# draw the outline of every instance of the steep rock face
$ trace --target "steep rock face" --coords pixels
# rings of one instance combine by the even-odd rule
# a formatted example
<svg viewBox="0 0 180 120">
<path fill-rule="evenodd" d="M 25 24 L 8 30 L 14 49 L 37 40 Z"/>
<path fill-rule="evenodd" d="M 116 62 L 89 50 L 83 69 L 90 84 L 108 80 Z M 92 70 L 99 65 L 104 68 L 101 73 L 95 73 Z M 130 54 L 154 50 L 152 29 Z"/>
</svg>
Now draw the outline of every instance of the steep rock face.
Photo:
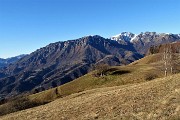
<svg viewBox="0 0 180 120">
<path fill-rule="evenodd" d="M 1 69 L 0 72 L 2 74 L 0 81 L 0 92 L 1 96 L 9 96 L 14 95 L 33 90 L 39 91 L 47 89 L 61 85 L 81 76 L 87 73 L 92 67 L 92 65 L 96 64 L 103 63 L 111 65 L 118 65 L 127 64 L 138 59 L 142 57 L 140 54 L 138 54 L 131 44 L 121 44 L 116 41 L 113 41 L 109 39 L 106 39 L 96 35 L 97 36 L 89 36 L 74 40 L 69 40 L 69 41 L 53 43 L 34 52 L 20 60 L 15 64 L 13 64 L 8 67 Z"/>
</svg>

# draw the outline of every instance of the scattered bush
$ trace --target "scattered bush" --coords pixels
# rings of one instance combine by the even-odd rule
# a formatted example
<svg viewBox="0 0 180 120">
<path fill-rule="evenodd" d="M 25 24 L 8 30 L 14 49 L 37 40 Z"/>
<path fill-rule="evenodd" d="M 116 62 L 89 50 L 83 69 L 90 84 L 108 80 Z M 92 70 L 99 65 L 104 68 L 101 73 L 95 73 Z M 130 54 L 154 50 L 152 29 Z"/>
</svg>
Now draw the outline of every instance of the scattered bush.
<svg viewBox="0 0 180 120">
<path fill-rule="evenodd" d="M 107 75 L 107 70 L 111 68 L 110 67 L 108 64 L 99 64 L 95 66 L 95 70 L 96 70 L 95 76 L 97 76 L 98 77 Z"/>
<path fill-rule="evenodd" d="M 10 100 L 6 103 L 1 105 L 0 108 L 0 116 L 3 115 L 8 114 L 14 112 L 15 112 L 26 109 L 30 108 L 44 104 L 46 103 L 40 103 L 33 101 L 30 100 L 26 97 L 18 97 Z"/>
<path fill-rule="evenodd" d="M 0 101 L 0 105 L 1 105 L 7 102 L 8 101 L 4 98 L 1 98 Z"/>
<path fill-rule="evenodd" d="M 146 74 L 145 76 L 145 80 L 148 81 L 155 79 L 159 76 L 155 74 L 150 73 L 152 74 L 148 73 L 150 74 Z"/>
<path fill-rule="evenodd" d="M 130 73 L 130 71 L 126 70 L 121 70 L 117 68 L 113 68 L 106 64 L 102 64 L 95 66 L 95 68 L 96 72 L 93 74 L 96 78 L 97 77 L 109 75 L 120 75 Z"/>
</svg>

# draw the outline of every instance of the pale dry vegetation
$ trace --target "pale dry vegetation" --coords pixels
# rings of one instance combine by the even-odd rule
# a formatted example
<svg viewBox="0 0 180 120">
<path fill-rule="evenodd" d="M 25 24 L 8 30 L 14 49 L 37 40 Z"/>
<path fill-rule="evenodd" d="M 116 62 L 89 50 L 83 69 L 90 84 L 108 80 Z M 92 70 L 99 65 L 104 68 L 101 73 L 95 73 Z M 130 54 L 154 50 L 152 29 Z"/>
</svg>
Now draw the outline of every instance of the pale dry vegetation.
<svg viewBox="0 0 180 120">
<path fill-rule="evenodd" d="M 12 99 L 10 99 L 5 103 L 1 105 L 0 106 L 0 116 L 3 115 L 8 114 L 14 112 L 15 112 L 26 109 L 41 105 L 48 103 L 46 102 L 34 101 L 30 100 L 27 96 L 20 96 Z"/>
<path fill-rule="evenodd" d="M 164 78 L 164 71 L 162 70 L 161 61 L 159 61 L 161 54 L 157 54 L 148 56 L 129 65 L 125 66 L 108 67 L 104 72 L 102 76 L 93 76 L 98 72 L 94 71 L 88 74 L 73 81 L 58 87 L 52 89 L 28 96 L 28 100 L 40 104 L 51 102 L 49 104 L 19 112 L 15 113 L 2 117 L 2 119 L 40 119 L 58 119 L 78 119 L 76 120 L 85 119 L 140 119 L 175 119 L 179 119 L 180 101 L 180 74 L 175 75 Z M 2 107 L 6 106 L 1 105 L 0 112 Z M 6 109 L 7 109 L 12 106 L 7 106 Z"/>
<path fill-rule="evenodd" d="M 15 119 L 22 120 L 26 119 L 27 120 L 37 119 L 42 120 L 66 120 L 70 119 L 74 120 L 103 119 L 101 120 L 108 119 L 115 119 L 120 120 L 118 119 L 150 120 L 165 119 L 169 120 L 180 119 L 180 109 L 180 74 L 176 74 L 178 75 L 170 76 L 165 78 L 161 78 L 151 81 L 143 83 L 112 87 L 99 88 L 78 93 L 62 98 L 56 100 L 46 105 L 42 105 L 42 106 L 22 111 L 4 116 L 0 118 L 0 119 L 5 120 L 10 120 Z"/>
<path fill-rule="evenodd" d="M 160 78 L 164 77 L 164 72 L 160 63 L 161 63 L 161 61 L 157 61 L 160 59 L 161 55 L 157 54 L 155 55 L 151 55 L 144 58 L 140 60 L 136 61 L 129 65 L 125 66 L 119 66 L 113 67 L 106 69 L 104 74 L 107 74 L 103 76 L 96 76 L 93 74 L 97 74 L 97 71 L 94 71 L 79 78 L 75 80 L 63 85 L 59 87 L 57 87 L 59 96 L 62 97 L 75 93 L 81 92 L 87 90 L 98 88 L 115 86 L 119 86 L 124 85 L 138 83 L 144 82 L 155 79 L 156 78 Z M 43 100 L 41 99 L 48 101 L 53 98 L 54 99 L 56 99 L 56 95 L 54 94 L 53 94 L 55 90 L 57 88 L 55 88 L 36 94 L 32 95 L 31 98 L 38 100 L 38 99 Z M 51 92 L 53 95 L 53 97 L 52 97 Z"/>
</svg>

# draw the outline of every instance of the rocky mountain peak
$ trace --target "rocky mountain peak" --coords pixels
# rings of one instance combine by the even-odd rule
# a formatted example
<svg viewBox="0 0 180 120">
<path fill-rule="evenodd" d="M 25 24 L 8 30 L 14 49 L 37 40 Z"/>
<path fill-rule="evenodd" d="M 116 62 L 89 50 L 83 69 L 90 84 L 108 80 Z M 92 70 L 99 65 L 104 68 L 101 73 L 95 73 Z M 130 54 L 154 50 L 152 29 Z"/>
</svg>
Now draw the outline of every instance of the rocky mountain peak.
<svg viewBox="0 0 180 120">
<path fill-rule="evenodd" d="M 149 42 L 153 42 L 154 40 L 161 39 L 161 40 L 164 39 L 172 39 L 172 38 L 176 39 L 180 39 L 180 34 L 164 33 L 150 32 L 146 31 L 148 32 L 141 32 L 141 33 L 136 35 L 136 34 L 129 32 L 123 32 L 117 35 L 111 37 L 110 39 L 118 41 L 131 42 L 131 43 L 138 42 L 145 42 L 145 43 Z"/>
<path fill-rule="evenodd" d="M 130 32 L 123 32 L 119 34 L 111 37 L 112 40 L 120 41 L 124 41 L 131 42 L 136 36 L 136 35 Z"/>
<path fill-rule="evenodd" d="M 84 36 L 86 37 L 79 38 L 79 41 L 85 40 L 87 42 L 88 41 L 97 40 L 95 41 L 103 39 L 105 39 L 99 35 L 90 35 L 88 36 Z"/>
</svg>

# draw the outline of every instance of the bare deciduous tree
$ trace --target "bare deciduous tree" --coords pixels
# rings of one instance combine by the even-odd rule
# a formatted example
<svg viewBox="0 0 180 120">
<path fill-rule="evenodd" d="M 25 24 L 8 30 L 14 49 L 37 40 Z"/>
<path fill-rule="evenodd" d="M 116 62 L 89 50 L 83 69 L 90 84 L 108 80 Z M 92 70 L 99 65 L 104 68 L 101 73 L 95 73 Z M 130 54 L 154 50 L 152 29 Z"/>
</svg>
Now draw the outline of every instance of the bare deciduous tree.
<svg viewBox="0 0 180 120">
<path fill-rule="evenodd" d="M 107 64 L 99 64 L 95 66 L 95 68 L 97 71 L 96 75 L 97 74 L 99 76 L 103 76 L 107 73 L 105 72 L 111 67 Z"/>
<path fill-rule="evenodd" d="M 163 59 L 164 63 L 164 73 L 166 77 L 167 75 L 168 66 L 169 58 L 170 58 L 169 55 L 169 46 L 167 44 L 164 49 Z"/>
<path fill-rule="evenodd" d="M 168 74 L 168 72 L 171 74 L 175 73 L 180 65 L 180 48 L 179 44 L 172 46 L 172 44 L 166 44 L 164 48 L 163 58 L 164 68 L 164 73 L 166 77 Z"/>
</svg>

